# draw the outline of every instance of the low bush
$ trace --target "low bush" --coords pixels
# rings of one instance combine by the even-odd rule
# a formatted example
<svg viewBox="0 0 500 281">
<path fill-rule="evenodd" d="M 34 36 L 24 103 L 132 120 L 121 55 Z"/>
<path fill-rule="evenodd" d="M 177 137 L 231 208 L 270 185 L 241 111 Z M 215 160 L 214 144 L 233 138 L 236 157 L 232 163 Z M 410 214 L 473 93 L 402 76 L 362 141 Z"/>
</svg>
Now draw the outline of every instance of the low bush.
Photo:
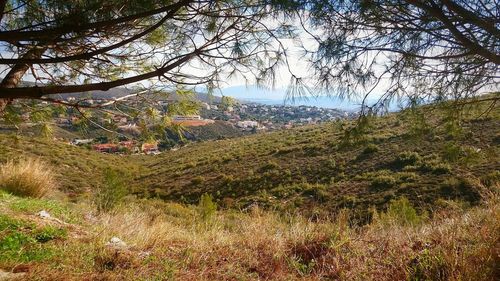
<svg viewBox="0 0 500 281">
<path fill-rule="evenodd" d="M 449 173 L 451 171 L 451 167 L 448 163 L 444 163 L 438 155 L 434 154 L 426 155 L 424 158 L 417 153 L 411 152 L 405 152 L 398 155 L 393 163 L 399 168 L 403 171 L 408 172 L 412 172 L 416 171 L 432 173 L 437 175 Z"/>
<path fill-rule="evenodd" d="M 391 200 L 387 209 L 386 212 L 382 213 L 378 218 L 380 223 L 387 225 L 392 224 L 400 225 L 405 226 L 415 226 L 423 222 L 427 214 L 419 215 L 410 202 L 406 197 L 402 197 L 398 199 Z"/>
<path fill-rule="evenodd" d="M 23 159 L 18 162 L 10 161 L 0 166 L 0 188 L 8 192 L 18 196 L 39 198 L 44 196 L 50 191 L 55 189 L 55 183 L 54 174 L 51 169 L 47 164 L 37 159 L 27 158 L 29 159 Z"/>
<path fill-rule="evenodd" d="M 270 171 L 275 170 L 279 168 L 279 166 L 276 162 L 272 161 L 268 161 L 266 164 L 261 167 L 260 167 L 259 171 L 262 172 Z"/>
<path fill-rule="evenodd" d="M 201 176 L 198 176 L 194 178 L 191 181 L 191 183 L 194 185 L 199 185 L 203 183 L 205 179 Z"/>
<path fill-rule="evenodd" d="M 500 186 L 500 171 L 493 171 L 488 174 L 484 175 L 481 179 L 481 182 L 488 187 L 496 187 Z"/>
<path fill-rule="evenodd" d="M 395 186 L 397 183 L 397 181 L 395 177 L 391 175 L 382 174 L 375 176 L 372 180 L 370 186 L 371 188 L 377 190 L 381 190 L 388 189 Z"/>
<path fill-rule="evenodd" d="M 329 195 L 325 185 L 317 184 L 308 184 L 304 190 L 302 194 L 309 197 L 313 198 L 316 201 L 320 202 L 324 202 L 328 200 Z"/>
<path fill-rule="evenodd" d="M 411 182 L 415 182 L 418 180 L 419 176 L 419 175 L 413 172 L 401 172 L 397 173 L 397 177 L 398 177 L 400 182 L 406 183 Z"/>
<path fill-rule="evenodd" d="M 199 201 L 198 208 L 199 214 L 203 221 L 210 220 L 215 214 L 217 209 L 217 205 L 213 200 L 212 196 L 210 194 L 204 193 L 201 197 Z"/>
<path fill-rule="evenodd" d="M 418 153 L 414 152 L 410 152 L 406 151 L 399 154 L 396 158 L 394 162 L 394 164 L 400 168 L 403 168 L 407 166 L 414 165 L 418 164 L 421 160 L 422 158 Z"/>
<path fill-rule="evenodd" d="M 462 151 L 462 149 L 459 145 L 452 143 L 447 143 L 444 148 L 443 151 L 443 156 L 447 161 L 454 162 L 458 161 L 460 159 Z"/>
<path fill-rule="evenodd" d="M 281 185 L 281 184 L 276 187 L 271 189 L 270 192 L 273 196 L 275 196 L 279 198 L 287 198 L 295 195 L 303 191 L 304 189 L 304 184 L 300 183 L 299 184 L 283 185 Z"/>
<path fill-rule="evenodd" d="M 99 213 L 104 212 L 108 212 L 115 208 L 122 200 L 127 194 L 127 190 L 125 186 L 125 182 L 126 176 L 114 170 L 108 168 L 104 172 L 104 176 L 102 184 L 98 186 L 98 187 L 94 196 L 94 202 L 96 206 Z"/>
<path fill-rule="evenodd" d="M 452 199 L 457 198 L 465 199 L 467 201 L 471 203 L 475 203 L 479 201 L 481 197 L 478 190 L 478 185 L 477 187 L 476 182 L 468 178 L 464 177 L 465 178 L 450 178 L 441 184 L 440 190 L 442 195 L 446 198 Z"/>
<path fill-rule="evenodd" d="M 481 150 L 477 148 L 470 146 L 462 146 L 458 144 L 449 143 L 444 147 L 443 154 L 443 158 L 450 162 L 458 162 L 462 164 L 468 165 L 473 164 L 477 162 L 481 159 Z"/>
<path fill-rule="evenodd" d="M 450 280 L 451 275 L 450 268 L 447 264 L 445 259 L 441 253 L 433 253 L 427 249 L 424 249 L 418 256 L 413 259 L 408 267 L 408 280 L 414 281 L 423 280 L 430 280 L 443 281 Z"/>
<path fill-rule="evenodd" d="M 449 173 L 451 171 L 451 167 L 449 164 L 440 162 L 439 160 L 434 160 L 430 161 L 427 161 L 422 163 L 418 168 L 420 171 L 425 172 L 430 172 L 436 175 Z"/>
</svg>

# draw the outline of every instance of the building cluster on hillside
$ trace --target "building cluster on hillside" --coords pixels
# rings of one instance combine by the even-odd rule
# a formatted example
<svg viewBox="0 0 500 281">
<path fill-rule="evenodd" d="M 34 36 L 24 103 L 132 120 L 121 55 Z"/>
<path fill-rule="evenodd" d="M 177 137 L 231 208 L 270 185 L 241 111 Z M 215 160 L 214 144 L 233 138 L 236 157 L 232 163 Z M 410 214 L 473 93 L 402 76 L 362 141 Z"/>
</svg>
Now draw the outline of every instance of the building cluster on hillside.
<svg viewBox="0 0 500 281">
<path fill-rule="evenodd" d="M 211 124 L 216 120 L 220 120 L 229 122 L 242 131 L 253 131 L 287 129 L 297 126 L 312 124 L 317 124 L 325 122 L 356 117 L 357 113 L 335 109 L 316 107 L 317 106 L 269 105 L 254 103 L 241 103 L 236 100 L 230 104 L 225 104 L 220 101 L 210 102 L 201 102 L 200 115 L 176 115 L 172 116 L 172 123 L 188 126 L 200 126 Z M 106 124 L 107 122 L 112 122 L 116 125 L 118 132 L 135 135 L 141 134 L 136 118 L 123 114 L 118 113 L 110 117 L 100 116 L 96 123 Z M 56 122 L 63 126 L 72 126 L 79 122 L 80 117 L 76 115 L 57 118 Z M 173 101 L 167 100 L 157 101 L 157 109 L 159 114 L 166 114 L 168 110 L 168 105 Z M 102 101 L 99 100 L 86 99 L 84 102 L 95 104 Z"/>
<path fill-rule="evenodd" d="M 155 155 L 160 153 L 157 142 L 152 142 L 140 143 L 134 140 L 128 140 L 116 142 L 97 143 L 97 140 L 93 139 L 75 139 L 70 143 L 77 146 L 86 145 L 90 145 L 92 149 L 98 152 L 105 153 L 131 153 L 135 154 L 142 153 L 147 155 L 151 154 Z"/>
<path fill-rule="evenodd" d="M 250 133 L 291 128 L 304 125 L 315 124 L 342 119 L 355 118 L 356 113 L 312 106 L 272 105 L 267 105 L 255 103 L 240 103 L 236 100 L 225 103 L 221 101 L 216 101 L 211 103 L 201 102 L 199 114 L 183 115 L 176 114 L 170 117 L 171 123 L 188 127 L 203 126 L 214 123 L 216 119 L 226 122 L 219 122 L 205 130 L 219 130 L 219 137 L 226 133 L 225 128 L 233 126 L 229 131 L 240 133 L 233 129 L 238 128 L 243 133 Z M 74 131 L 82 129 L 89 130 L 85 118 L 89 118 L 91 123 L 98 124 L 120 133 L 128 139 L 135 140 L 111 143 L 106 140 L 80 139 L 74 141 L 73 145 L 84 145 L 94 150 L 109 153 L 137 153 L 154 154 L 159 152 L 158 145 L 142 144 L 138 142 L 141 132 L 150 126 L 154 129 L 155 124 L 149 122 L 150 118 L 163 121 L 164 116 L 168 114 L 169 106 L 172 101 L 157 101 L 157 107 L 127 114 L 127 110 L 111 110 L 105 113 L 94 114 L 89 117 L 85 117 L 71 108 L 62 114 L 56 111 L 51 115 L 56 126 Z M 23 112 L 20 117 L 27 124 L 37 125 L 31 119 L 30 112 Z M 167 140 L 160 143 L 160 149 L 165 149 Z M 98 101 L 87 99 L 85 101 L 93 104 Z M 169 140 L 176 137 L 165 136 Z M 40 103 L 39 107 L 48 105 Z M 178 143 L 177 139 L 173 143 Z"/>
<path fill-rule="evenodd" d="M 206 118 L 222 120 L 230 122 L 236 127 L 246 131 L 251 130 L 267 130 L 288 129 L 297 126 L 311 124 L 315 124 L 349 118 L 353 118 L 356 114 L 351 112 L 343 111 L 335 109 L 323 108 L 312 106 L 271 105 L 266 105 L 254 103 L 249 103 L 245 104 L 236 104 L 224 107 L 205 104 L 202 111 L 202 115 Z"/>
</svg>

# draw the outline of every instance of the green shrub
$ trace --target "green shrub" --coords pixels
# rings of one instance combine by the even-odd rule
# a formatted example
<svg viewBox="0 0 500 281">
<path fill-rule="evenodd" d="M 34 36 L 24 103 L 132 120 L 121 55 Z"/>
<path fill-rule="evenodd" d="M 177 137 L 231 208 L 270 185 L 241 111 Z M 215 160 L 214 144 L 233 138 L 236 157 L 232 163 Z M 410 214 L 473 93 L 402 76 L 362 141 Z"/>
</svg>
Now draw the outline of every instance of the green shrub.
<svg viewBox="0 0 500 281">
<path fill-rule="evenodd" d="M 496 170 L 498 171 L 494 171 L 486 175 L 485 175 L 481 178 L 481 182 L 488 187 L 498 187 L 500 184 L 500 171 Z"/>
<path fill-rule="evenodd" d="M 321 150 L 322 152 L 323 147 L 319 145 L 314 145 L 310 144 L 303 147 L 302 148 L 304 155 L 311 157 L 313 157 L 321 155 L 322 154 Z"/>
<path fill-rule="evenodd" d="M 451 171 L 451 167 L 449 164 L 440 162 L 439 160 L 433 160 L 429 161 L 426 161 L 422 163 L 421 164 L 417 169 L 423 172 L 430 172 L 434 174 L 445 174 L 450 172 Z"/>
<path fill-rule="evenodd" d="M 434 154 L 426 155 L 424 158 L 417 153 L 413 152 L 404 152 L 399 154 L 396 159 L 393 163 L 399 168 L 406 172 L 411 172 L 415 171 L 428 172 L 435 174 L 443 174 L 451 172 L 451 167 L 448 163 L 443 163 L 438 155 Z"/>
<path fill-rule="evenodd" d="M 342 195 L 339 201 L 339 206 L 341 206 L 343 208 L 353 208 L 354 206 L 357 202 L 358 201 L 356 197 L 351 195 Z"/>
<path fill-rule="evenodd" d="M 222 184 L 227 186 L 232 184 L 234 181 L 234 177 L 232 175 L 220 174 L 218 177 L 218 179 L 220 179 L 222 183 Z"/>
<path fill-rule="evenodd" d="M 327 160 L 325 164 L 328 169 L 333 170 L 337 168 L 337 164 L 336 160 L 332 157 L 330 156 Z"/>
<path fill-rule="evenodd" d="M 362 153 L 366 155 L 369 154 L 375 153 L 379 151 L 379 149 L 377 145 L 373 144 L 368 144 L 365 148 Z"/>
<path fill-rule="evenodd" d="M 328 193 L 326 189 L 326 186 L 319 184 L 307 184 L 302 194 L 306 196 L 312 197 L 315 200 L 319 202 L 325 202 L 328 198 Z"/>
<path fill-rule="evenodd" d="M 261 172 L 263 172 L 275 170 L 279 168 L 279 166 L 276 162 L 272 161 L 269 161 L 258 170 Z"/>
<path fill-rule="evenodd" d="M 450 269 L 445 260 L 442 254 L 438 253 L 437 254 L 433 253 L 428 249 L 424 249 L 418 256 L 413 259 L 408 267 L 407 272 L 408 276 L 408 280 L 412 281 L 429 280 L 443 281 L 450 280 L 451 274 Z"/>
<path fill-rule="evenodd" d="M 459 160 L 461 156 L 462 150 L 460 146 L 456 144 L 452 143 L 448 143 L 444 146 L 443 153 L 444 159 L 451 162 L 455 162 Z"/>
<path fill-rule="evenodd" d="M 450 178 L 441 184 L 441 191 L 442 195 L 446 198 L 464 198 L 470 202 L 476 202 L 480 200 L 480 195 L 477 187 L 474 182 L 467 178 Z"/>
<path fill-rule="evenodd" d="M 316 261 L 313 259 L 307 262 L 308 261 L 304 261 L 299 257 L 293 257 L 291 258 L 287 258 L 287 261 L 290 267 L 294 269 L 301 276 L 307 276 L 311 274 L 316 266 Z"/>
<path fill-rule="evenodd" d="M 420 224 L 426 216 L 425 214 L 421 216 L 417 214 L 417 212 L 407 198 L 402 197 L 398 199 L 391 200 L 388 207 L 386 211 L 380 215 L 380 221 L 384 224 L 394 224 L 406 226 L 414 226 Z"/>
<path fill-rule="evenodd" d="M 419 177 L 419 175 L 413 172 L 408 172 L 404 171 L 397 174 L 397 176 L 400 182 L 404 182 L 406 183 L 411 182 L 415 182 Z"/>
<path fill-rule="evenodd" d="M 202 176 L 198 176 L 194 178 L 191 181 L 192 184 L 195 185 L 199 185 L 203 183 L 204 182 L 204 178 Z"/>
<path fill-rule="evenodd" d="M 201 197 L 199 201 L 198 208 L 199 214 L 203 221 L 209 220 L 215 215 L 217 208 L 217 206 L 212 197 L 210 194 L 204 193 Z"/>
<path fill-rule="evenodd" d="M 418 102 L 411 101 L 411 107 L 404 111 L 402 116 L 405 120 L 408 125 L 408 132 L 410 137 L 414 138 L 419 139 L 428 134 L 432 133 L 432 128 L 429 124 L 426 118 L 425 111 L 418 106 Z"/>
<path fill-rule="evenodd" d="M 304 185 L 305 184 L 299 183 L 297 184 L 285 185 L 281 185 L 281 184 L 274 188 L 270 190 L 270 193 L 275 196 L 279 198 L 287 198 L 291 196 L 295 195 L 305 190 Z"/>
<path fill-rule="evenodd" d="M 94 198 L 94 202 L 96 206 L 99 213 L 104 212 L 108 212 L 114 209 L 123 199 L 127 194 L 127 190 L 125 184 L 125 175 L 109 168 L 104 171 L 104 178 L 102 183 L 98 187 L 95 194 Z"/>
<path fill-rule="evenodd" d="M 394 187 L 397 183 L 397 180 L 391 175 L 382 174 L 375 176 L 372 180 L 370 186 L 373 189 L 378 190 L 382 190 Z"/>
<path fill-rule="evenodd" d="M 481 158 L 481 150 L 471 146 L 464 146 L 466 147 L 462 147 L 462 152 L 461 163 L 463 163 L 467 165 L 477 163 Z"/>
<path fill-rule="evenodd" d="M 479 149 L 469 146 L 461 146 L 457 144 L 452 143 L 448 143 L 444 148 L 443 153 L 443 158 L 450 162 L 456 162 L 460 161 L 461 164 L 471 164 L 477 161 L 481 157 Z"/>
<path fill-rule="evenodd" d="M 396 158 L 394 162 L 395 165 L 400 168 L 404 168 L 404 167 L 412 165 L 416 165 L 420 162 L 422 158 L 418 153 L 414 152 L 410 152 L 406 151 L 399 154 Z"/>
</svg>

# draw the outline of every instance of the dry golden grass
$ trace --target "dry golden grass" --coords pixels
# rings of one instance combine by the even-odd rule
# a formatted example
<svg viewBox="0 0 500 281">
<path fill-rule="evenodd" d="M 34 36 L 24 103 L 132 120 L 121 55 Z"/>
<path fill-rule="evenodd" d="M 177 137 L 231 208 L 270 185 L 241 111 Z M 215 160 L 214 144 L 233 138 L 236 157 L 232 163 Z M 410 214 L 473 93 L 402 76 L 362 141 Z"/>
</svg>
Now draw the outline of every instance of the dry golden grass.
<svg viewBox="0 0 500 281">
<path fill-rule="evenodd" d="M 18 196 L 40 198 L 44 196 L 50 191 L 55 189 L 55 184 L 54 175 L 50 167 L 45 163 L 38 159 L 30 158 L 22 159 L 17 162 L 11 160 L 0 166 L 0 188 L 8 192 Z"/>
<path fill-rule="evenodd" d="M 146 200 L 133 203 L 112 213 L 100 214 L 84 223 L 89 235 L 75 240 L 66 241 L 59 258 L 52 263 L 37 263 L 27 277 L 35 276 L 42 280 L 178 280 L 494 280 L 498 273 L 500 246 L 500 205 L 498 199 L 491 199 L 487 204 L 467 210 L 445 210 L 417 226 L 390 224 L 377 222 L 361 228 L 351 228 L 346 215 L 341 214 L 333 221 L 314 222 L 299 216 L 285 216 L 257 209 L 247 213 L 220 210 L 211 220 L 202 220 L 192 207 Z M 117 250 L 104 245 L 115 235 L 127 243 L 127 248 Z"/>
</svg>

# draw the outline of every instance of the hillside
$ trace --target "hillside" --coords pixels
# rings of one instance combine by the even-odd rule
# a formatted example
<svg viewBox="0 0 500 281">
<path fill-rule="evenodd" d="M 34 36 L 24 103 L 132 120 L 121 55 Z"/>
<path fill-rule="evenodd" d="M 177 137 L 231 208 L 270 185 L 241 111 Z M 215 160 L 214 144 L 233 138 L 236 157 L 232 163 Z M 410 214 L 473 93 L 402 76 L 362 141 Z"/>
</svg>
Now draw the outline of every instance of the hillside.
<svg viewBox="0 0 500 281">
<path fill-rule="evenodd" d="M 402 201 L 392 203 L 393 210 L 379 215 L 379 219 L 362 228 L 351 228 L 345 213 L 325 221 L 312 221 L 299 216 L 283 216 L 255 208 L 249 213 L 216 211 L 206 205 L 192 206 L 162 202 L 158 200 L 130 200 L 107 213 L 96 213 L 88 202 L 81 200 L 77 203 L 70 203 L 63 200 L 22 198 L 7 194 L 0 190 L 0 280 L 228 280 L 391 280 L 495 280 L 498 275 L 498 234 L 500 230 L 500 211 L 498 197 L 491 198 L 479 207 L 464 209 L 450 201 L 448 208 L 438 213 L 430 220 L 412 214 L 413 209 Z M 40 217 L 40 210 L 48 211 L 49 217 Z"/>
<path fill-rule="evenodd" d="M 229 123 L 223 121 L 217 120 L 213 123 L 202 126 L 186 127 L 183 131 L 183 136 L 187 139 L 193 141 L 202 141 L 222 139 L 229 138 L 233 138 L 243 136 L 245 133 L 240 130 Z M 169 133 L 169 138 L 178 141 L 178 135 L 174 132 Z"/>
<path fill-rule="evenodd" d="M 155 156 L 102 154 L 54 140 L 4 134 L 0 136 L 0 280 L 494 280 L 498 274 L 498 234 L 500 230 L 499 183 L 500 112 L 497 107 L 479 118 L 477 112 L 465 117 L 460 129 L 447 123 L 442 111 L 425 107 L 373 119 L 363 126 L 364 133 L 346 138 L 343 129 L 353 125 L 346 121 L 222 140 L 191 143 L 184 147 Z M 16 189 L 9 181 L 15 174 L 23 185 L 30 185 L 39 180 L 48 187 L 47 175 L 52 175 L 57 188 L 41 199 L 6 193 L 7 188 Z M 15 169 L 4 162 L 20 158 L 39 158 L 45 162 L 41 168 Z"/>
<path fill-rule="evenodd" d="M 237 139 L 202 143 L 184 148 L 178 151 L 167 152 L 146 163 L 146 174 L 136 179 L 144 187 L 146 195 L 171 200 L 183 200 L 193 204 L 205 192 L 212 194 L 222 206 L 244 208 L 255 203 L 264 207 L 282 210 L 304 209 L 308 214 L 327 215 L 342 208 L 352 208 L 356 213 L 354 217 L 363 221 L 369 217 L 369 208 L 374 206 L 382 210 L 390 200 L 403 196 L 408 198 L 421 209 L 429 210 L 441 199 L 461 200 L 475 205 L 480 198 L 477 184 L 481 178 L 499 169 L 500 125 L 497 108 L 486 118 L 464 121 L 461 135 L 453 137 L 442 126 L 418 136 L 411 136 L 410 119 L 405 120 L 401 114 L 395 114 L 374 120 L 370 132 L 365 139 L 354 145 L 343 145 L 342 140 L 341 123 L 304 127 L 297 129 L 272 133 L 255 135 Z M 430 122 L 441 122 L 440 117 Z"/>
<path fill-rule="evenodd" d="M 480 119 L 464 119 L 460 133 L 452 131 L 443 125 L 432 129 L 438 122 L 444 121 L 441 111 L 432 112 L 434 118 L 428 118 L 427 128 L 416 134 L 415 121 L 411 112 L 398 113 L 371 120 L 370 127 L 360 140 L 346 142 L 342 129 L 352 123 L 344 121 L 247 136 L 233 139 L 202 142 L 188 145 L 176 151 L 168 151 L 155 157 L 141 156 L 117 156 L 97 153 L 65 144 L 46 140 L 0 135 L 0 161 L 21 155 L 39 155 L 48 162 L 58 168 L 62 188 L 77 194 L 98 185 L 99 176 L 104 168 L 111 166 L 131 176 L 130 191 L 140 197 L 156 197 L 177 202 L 196 203 L 202 194 L 210 193 L 221 207 L 244 209 L 256 203 L 261 207 L 283 211 L 299 211 L 309 216 L 329 216 L 344 208 L 352 209 L 351 219 L 361 222 L 369 221 L 371 207 L 383 210 L 389 201 L 403 196 L 408 198 L 420 210 L 430 211 L 443 199 L 459 200 L 474 205 L 480 201 L 479 183 L 482 179 L 500 169 L 499 158 L 500 126 L 498 106 L 490 114 Z M 207 134 L 199 130 L 198 135 Z M 211 135 L 205 138 L 218 138 Z"/>
<path fill-rule="evenodd" d="M 76 147 L 72 145 L 62 142 L 39 138 L 31 138 L 23 136 L 12 135 L 0 135 L 0 162 L 4 163 L 8 160 L 30 157 L 40 158 L 56 170 L 56 175 L 60 189 L 64 192 L 76 195 L 80 195 L 87 191 L 91 191 L 99 185 L 102 179 L 102 174 L 105 169 L 111 167 L 125 174 L 138 174 L 141 168 L 132 157 L 127 158 L 117 155 L 103 154 L 80 147 Z"/>
</svg>

